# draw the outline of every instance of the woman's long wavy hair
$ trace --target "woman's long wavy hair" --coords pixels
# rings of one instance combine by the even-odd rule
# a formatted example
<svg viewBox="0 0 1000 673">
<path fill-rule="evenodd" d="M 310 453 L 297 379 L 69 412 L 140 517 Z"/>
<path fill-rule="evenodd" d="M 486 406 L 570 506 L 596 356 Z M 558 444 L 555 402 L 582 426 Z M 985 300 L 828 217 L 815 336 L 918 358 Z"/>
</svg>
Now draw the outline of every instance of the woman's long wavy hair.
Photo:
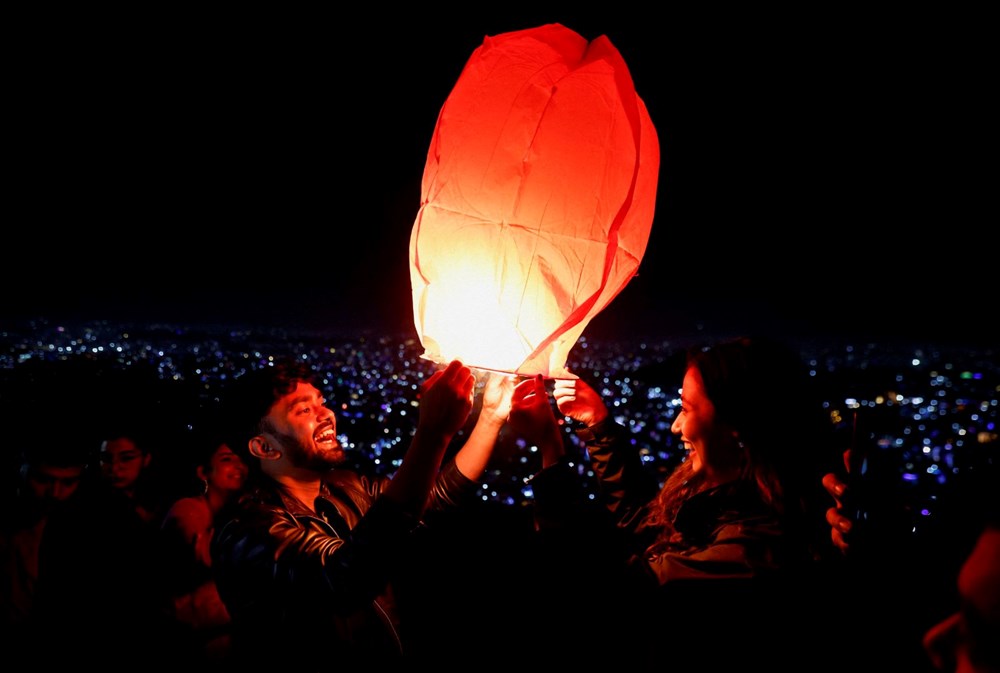
<svg viewBox="0 0 1000 673">
<path fill-rule="evenodd" d="M 737 434 L 742 452 L 742 469 L 739 479 L 750 483 L 763 501 L 785 524 L 789 531 L 818 530 L 818 521 L 809 521 L 821 501 L 821 471 L 829 458 L 831 427 L 818 396 L 812 388 L 805 364 L 797 353 L 778 341 L 762 338 L 741 337 L 708 347 L 695 347 L 687 352 L 687 369 L 694 368 L 700 373 L 706 394 L 714 405 L 717 420 L 730 426 Z M 674 522 L 679 509 L 686 500 L 704 488 L 703 476 L 694 472 L 688 459 L 671 473 L 657 497 L 650 505 L 646 524 L 658 530 L 657 542 L 666 543 L 675 535 Z"/>
</svg>

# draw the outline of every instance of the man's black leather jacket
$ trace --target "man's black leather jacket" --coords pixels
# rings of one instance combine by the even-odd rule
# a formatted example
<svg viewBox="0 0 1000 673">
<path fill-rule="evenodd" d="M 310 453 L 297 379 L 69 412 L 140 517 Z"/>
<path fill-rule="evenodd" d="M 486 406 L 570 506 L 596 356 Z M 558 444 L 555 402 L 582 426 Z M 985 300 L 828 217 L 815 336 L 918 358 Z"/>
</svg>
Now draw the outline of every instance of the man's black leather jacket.
<svg viewBox="0 0 1000 673">
<path fill-rule="evenodd" d="M 262 476 L 261 483 L 243 495 L 227 520 L 217 530 L 212 542 L 213 570 L 220 594 L 232 618 L 234 651 L 238 662 L 257 665 L 279 660 L 286 664 L 303 664 L 309 667 L 341 657 L 378 661 L 399 657 L 402 648 L 391 584 L 403 556 L 421 522 L 381 496 L 389 478 L 369 478 L 348 470 L 337 470 L 325 479 L 313 512 L 272 479 Z M 444 466 L 432 490 L 427 513 L 450 509 L 473 495 L 476 486 L 451 461 Z"/>
</svg>

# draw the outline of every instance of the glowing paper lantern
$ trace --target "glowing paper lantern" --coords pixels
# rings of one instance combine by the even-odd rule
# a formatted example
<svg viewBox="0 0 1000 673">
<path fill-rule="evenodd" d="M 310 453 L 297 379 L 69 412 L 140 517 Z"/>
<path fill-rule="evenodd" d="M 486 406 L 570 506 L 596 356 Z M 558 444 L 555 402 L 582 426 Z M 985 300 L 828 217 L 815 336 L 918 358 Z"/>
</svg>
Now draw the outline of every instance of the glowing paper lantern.
<svg viewBox="0 0 1000 673">
<path fill-rule="evenodd" d="M 587 325 L 635 276 L 646 247 L 654 213 L 659 164 L 657 134 L 621 55 L 604 35 L 590 42 L 559 23 L 487 37 L 473 53 L 439 113 L 423 174 L 421 204 L 411 233 L 409 254 L 414 320 L 426 358 L 443 363 L 457 357 L 468 365 L 528 375 L 566 376 L 565 359 Z"/>
</svg>

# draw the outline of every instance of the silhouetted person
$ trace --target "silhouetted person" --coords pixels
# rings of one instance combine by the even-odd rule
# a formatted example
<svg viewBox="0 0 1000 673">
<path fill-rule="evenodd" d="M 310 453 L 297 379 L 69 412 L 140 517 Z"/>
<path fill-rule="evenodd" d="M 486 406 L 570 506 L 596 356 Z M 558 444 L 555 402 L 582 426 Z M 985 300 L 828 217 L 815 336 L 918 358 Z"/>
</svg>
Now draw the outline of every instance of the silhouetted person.
<svg viewBox="0 0 1000 673">
<path fill-rule="evenodd" d="M 43 538 L 50 520 L 77 506 L 82 498 L 80 491 L 86 475 L 87 452 L 79 447 L 62 439 L 40 437 L 28 442 L 23 448 L 16 492 L 4 503 L 0 527 L 0 560 L 3 564 L 0 589 L 4 629 L 16 640 L 22 637 L 32 639 L 39 619 L 35 605 Z"/>
</svg>

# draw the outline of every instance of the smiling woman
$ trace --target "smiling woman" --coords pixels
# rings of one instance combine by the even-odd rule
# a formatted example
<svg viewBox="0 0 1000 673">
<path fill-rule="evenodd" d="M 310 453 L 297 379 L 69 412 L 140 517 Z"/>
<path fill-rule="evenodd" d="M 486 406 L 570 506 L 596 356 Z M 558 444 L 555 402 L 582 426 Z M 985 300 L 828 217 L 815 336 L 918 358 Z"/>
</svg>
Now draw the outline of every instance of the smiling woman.
<svg viewBox="0 0 1000 673">
<path fill-rule="evenodd" d="M 673 470 L 662 486 L 644 465 L 641 451 L 591 386 L 583 379 L 554 381 L 553 397 L 560 413 L 582 426 L 575 431 L 599 486 L 601 511 L 593 514 L 579 490 L 580 478 L 575 456 L 568 456 L 550 404 L 531 401 L 547 398 L 541 377 L 519 384 L 510 416 L 527 440 L 540 447 L 544 467 L 533 479 L 537 526 L 559 540 L 572 530 L 584 540 L 569 539 L 574 549 L 594 549 L 593 539 L 606 540 L 580 563 L 592 588 L 589 612 L 549 615 L 553 624 L 579 619 L 581 633 L 604 614 L 627 615 L 602 635 L 602 645 L 618 637 L 640 646 L 613 648 L 624 661 L 647 669 L 661 660 L 675 664 L 689 655 L 700 661 L 718 640 L 726 643 L 727 653 L 712 653 L 713 664 L 720 665 L 731 652 L 738 662 L 767 662 L 771 671 L 799 665 L 789 653 L 776 652 L 767 633 L 813 614 L 820 604 L 806 580 L 821 576 L 821 560 L 834 554 L 824 517 L 828 501 L 820 477 L 834 457 L 832 431 L 798 353 L 779 342 L 757 337 L 730 340 L 689 350 L 681 405 L 671 427 L 688 451 L 688 458 Z"/>
<path fill-rule="evenodd" d="M 161 527 L 160 542 L 165 583 L 169 595 L 173 632 L 171 654 L 177 662 L 189 666 L 225 662 L 229 656 L 231 620 L 212 576 L 210 546 L 215 530 L 216 520 L 225 516 L 226 509 L 233 506 L 243 489 L 248 470 L 246 463 L 227 444 L 220 431 L 207 430 L 197 434 L 192 449 L 194 460 L 193 476 L 201 486 L 198 492 L 176 499 L 166 513 Z"/>
</svg>

